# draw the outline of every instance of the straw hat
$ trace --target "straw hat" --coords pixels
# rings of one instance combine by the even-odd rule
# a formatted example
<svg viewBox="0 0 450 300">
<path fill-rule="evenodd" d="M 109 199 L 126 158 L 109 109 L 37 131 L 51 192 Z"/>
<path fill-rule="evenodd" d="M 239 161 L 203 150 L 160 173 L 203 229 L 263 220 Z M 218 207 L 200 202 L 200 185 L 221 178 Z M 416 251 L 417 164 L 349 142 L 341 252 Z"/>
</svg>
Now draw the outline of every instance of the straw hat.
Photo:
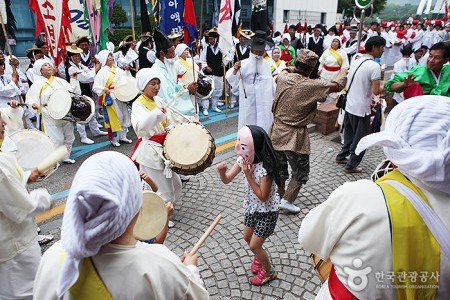
<svg viewBox="0 0 450 300">
<path fill-rule="evenodd" d="M 255 34 L 253 31 L 249 30 L 242 30 L 240 34 L 247 39 L 251 39 Z"/>
<path fill-rule="evenodd" d="M 82 49 L 78 48 L 76 44 L 74 43 L 71 44 L 66 46 L 66 52 L 73 54 L 80 54 L 84 51 Z"/>
<path fill-rule="evenodd" d="M 180 38 L 183 34 L 180 32 L 176 32 L 172 31 L 170 35 L 168 37 L 169 39 L 173 39 Z"/>
</svg>

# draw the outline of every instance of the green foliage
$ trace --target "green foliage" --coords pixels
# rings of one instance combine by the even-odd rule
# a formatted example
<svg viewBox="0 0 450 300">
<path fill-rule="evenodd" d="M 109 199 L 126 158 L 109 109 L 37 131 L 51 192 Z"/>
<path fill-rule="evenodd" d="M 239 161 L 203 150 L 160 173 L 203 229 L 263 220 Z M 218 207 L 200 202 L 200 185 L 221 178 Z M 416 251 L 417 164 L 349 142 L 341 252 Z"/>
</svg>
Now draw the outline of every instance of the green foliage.
<svg viewBox="0 0 450 300">
<path fill-rule="evenodd" d="M 417 9 L 417 5 L 415 5 L 407 4 L 402 6 L 395 4 L 388 4 L 380 13 L 367 20 L 368 22 L 372 20 L 374 20 L 378 17 L 381 21 L 385 20 L 386 21 L 398 21 L 396 20 L 402 21 L 406 20 L 411 16 L 415 18 L 416 13 Z"/>
<path fill-rule="evenodd" d="M 115 24 L 116 27 L 120 27 L 120 25 L 127 22 L 128 20 L 126 12 L 120 5 L 116 4 L 114 4 L 113 8 L 113 12 L 110 22 L 111 20 L 111 23 Z"/>
<path fill-rule="evenodd" d="M 344 16 L 348 18 L 349 18 L 353 17 L 353 13 L 355 6 L 355 1 L 353 0 L 338 0 L 338 12 L 340 12 L 344 11 Z M 374 0 L 373 5 L 374 9 L 372 13 L 372 14 L 376 14 L 383 10 L 385 8 L 387 0 Z M 368 11 L 369 15 L 370 13 L 370 8 Z M 361 14 L 357 13 L 357 16 Z"/>
<path fill-rule="evenodd" d="M 125 36 L 133 34 L 131 29 L 114 29 L 114 33 L 113 34 L 109 34 L 109 41 L 113 43 L 114 44 L 116 49 L 117 49 L 119 44 L 125 37 Z"/>
</svg>

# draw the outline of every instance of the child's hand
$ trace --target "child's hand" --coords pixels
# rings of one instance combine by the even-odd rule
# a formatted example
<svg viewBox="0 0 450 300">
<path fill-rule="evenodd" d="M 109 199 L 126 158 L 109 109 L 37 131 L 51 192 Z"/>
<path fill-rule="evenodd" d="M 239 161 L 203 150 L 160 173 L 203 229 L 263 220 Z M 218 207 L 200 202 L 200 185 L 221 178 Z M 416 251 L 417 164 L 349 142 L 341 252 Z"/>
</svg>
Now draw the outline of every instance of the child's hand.
<svg viewBox="0 0 450 300">
<path fill-rule="evenodd" d="M 253 166 L 251 162 L 250 164 L 248 157 L 245 157 L 244 160 L 243 165 L 243 169 L 244 173 L 246 176 L 247 178 L 248 176 L 252 177 L 253 171 Z"/>
<path fill-rule="evenodd" d="M 216 168 L 216 169 L 219 174 L 225 174 L 227 170 L 227 166 L 225 162 L 222 162 L 218 164 Z"/>
</svg>

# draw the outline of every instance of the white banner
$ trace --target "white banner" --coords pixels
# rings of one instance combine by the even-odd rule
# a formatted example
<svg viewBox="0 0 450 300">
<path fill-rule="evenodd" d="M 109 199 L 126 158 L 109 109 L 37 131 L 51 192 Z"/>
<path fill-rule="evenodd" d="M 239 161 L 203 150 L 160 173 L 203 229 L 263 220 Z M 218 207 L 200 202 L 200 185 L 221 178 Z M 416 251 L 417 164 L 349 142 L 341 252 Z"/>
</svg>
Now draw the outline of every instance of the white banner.
<svg viewBox="0 0 450 300">
<path fill-rule="evenodd" d="M 44 27 L 46 35 L 47 43 L 50 52 L 53 58 L 56 58 L 58 55 L 58 47 L 61 34 L 65 34 L 61 30 L 61 24 L 63 13 L 63 5 L 62 1 L 58 0 L 36 0 L 40 13 L 44 21 L 45 27 Z"/>
<path fill-rule="evenodd" d="M 5 0 L 0 0 L 0 11 L 2 18 L 2 20 L 3 24 L 7 24 L 7 20 L 6 7 Z"/>
<path fill-rule="evenodd" d="M 219 13 L 218 32 L 220 37 L 218 45 L 221 52 L 223 56 L 227 55 L 229 51 L 233 48 L 232 28 L 231 11 L 231 0 L 221 0 Z"/>
<path fill-rule="evenodd" d="M 70 34 L 70 42 L 75 42 L 79 38 L 83 36 L 89 36 L 89 20 L 84 17 L 84 0 L 69 0 L 68 4 L 71 16 L 72 31 Z"/>
</svg>

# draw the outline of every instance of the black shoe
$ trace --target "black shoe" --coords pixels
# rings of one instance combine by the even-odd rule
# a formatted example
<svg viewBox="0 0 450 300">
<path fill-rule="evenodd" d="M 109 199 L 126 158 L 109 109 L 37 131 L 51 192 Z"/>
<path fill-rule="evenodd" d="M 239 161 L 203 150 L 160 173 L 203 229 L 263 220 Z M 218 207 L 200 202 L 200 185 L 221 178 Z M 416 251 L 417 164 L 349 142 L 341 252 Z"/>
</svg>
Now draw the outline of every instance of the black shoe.
<svg viewBox="0 0 450 300">
<path fill-rule="evenodd" d="M 347 163 L 347 159 L 337 159 L 334 161 L 338 164 L 346 164 Z"/>
</svg>

